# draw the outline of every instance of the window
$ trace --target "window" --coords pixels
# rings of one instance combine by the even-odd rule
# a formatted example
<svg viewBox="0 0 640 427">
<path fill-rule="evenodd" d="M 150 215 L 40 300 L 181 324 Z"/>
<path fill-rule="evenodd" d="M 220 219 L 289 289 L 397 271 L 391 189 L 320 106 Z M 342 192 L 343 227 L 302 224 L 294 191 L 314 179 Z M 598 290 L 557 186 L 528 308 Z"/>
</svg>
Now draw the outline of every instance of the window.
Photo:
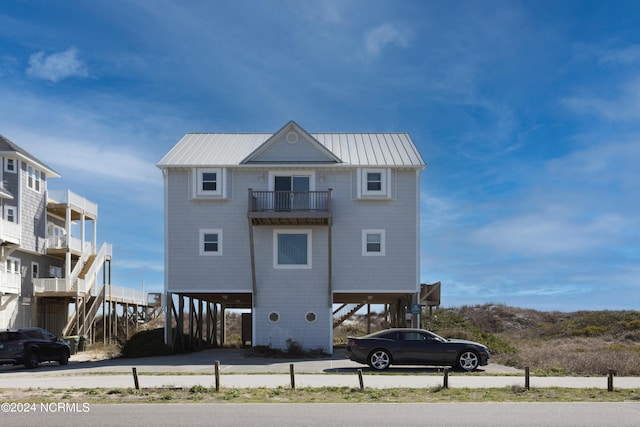
<svg viewBox="0 0 640 427">
<path fill-rule="evenodd" d="M 196 169 L 194 172 L 194 185 L 195 189 L 194 193 L 194 197 L 219 197 L 223 196 L 223 171 L 219 168 L 208 168 L 206 169 Z"/>
<path fill-rule="evenodd" d="M 11 158 L 6 158 L 5 161 L 5 171 L 7 172 L 16 173 L 16 160 Z"/>
<path fill-rule="evenodd" d="M 200 232 L 200 255 L 222 256 L 222 229 L 201 229 Z"/>
<path fill-rule="evenodd" d="M 317 316 L 316 313 L 311 311 L 311 312 L 306 313 L 305 318 L 305 320 L 309 323 L 313 323 L 317 320 Z"/>
<path fill-rule="evenodd" d="M 16 213 L 16 207 L 12 206 L 5 206 L 5 213 L 4 217 L 6 221 L 10 222 L 15 223 L 17 222 Z"/>
<path fill-rule="evenodd" d="M 272 323 L 276 323 L 280 320 L 280 316 L 279 313 L 275 312 L 270 312 L 268 316 L 269 321 Z"/>
<path fill-rule="evenodd" d="M 36 279 L 39 278 L 39 264 L 34 262 L 33 261 L 31 265 L 32 269 L 32 278 Z"/>
<path fill-rule="evenodd" d="M 382 191 L 382 172 L 367 172 L 367 181 L 366 179 L 367 192 L 375 191 L 378 192 Z"/>
<path fill-rule="evenodd" d="M 49 269 L 49 273 L 50 277 L 57 278 L 62 278 L 62 267 L 56 266 L 50 266 Z"/>
<path fill-rule="evenodd" d="M 20 260 L 16 258 L 8 258 L 6 261 L 6 272 L 9 273 L 20 273 Z"/>
<path fill-rule="evenodd" d="M 362 230 L 362 256 L 385 256 L 385 230 Z"/>
<path fill-rule="evenodd" d="M 274 268 L 288 269 L 300 269 L 311 268 L 311 230 L 298 230 L 294 231 L 286 230 L 274 230 Z"/>
<path fill-rule="evenodd" d="M 201 190 L 204 192 L 205 191 L 217 192 L 217 172 L 204 172 L 202 175 L 202 186 Z"/>
<path fill-rule="evenodd" d="M 359 196 L 378 197 L 386 198 L 390 197 L 389 188 L 390 188 L 389 181 L 390 172 L 389 169 L 362 169 L 358 177 L 360 183 L 359 188 Z"/>
<path fill-rule="evenodd" d="M 40 171 L 28 165 L 27 172 L 28 172 L 27 183 L 28 188 L 32 189 L 40 193 L 41 187 L 41 175 Z"/>
</svg>

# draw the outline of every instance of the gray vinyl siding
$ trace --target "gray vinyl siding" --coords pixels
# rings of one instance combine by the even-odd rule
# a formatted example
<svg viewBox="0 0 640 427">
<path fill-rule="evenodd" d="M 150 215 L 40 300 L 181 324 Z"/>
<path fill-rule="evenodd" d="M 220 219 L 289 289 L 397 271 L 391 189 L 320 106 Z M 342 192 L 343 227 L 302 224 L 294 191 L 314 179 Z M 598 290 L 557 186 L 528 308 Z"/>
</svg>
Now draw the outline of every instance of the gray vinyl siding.
<svg viewBox="0 0 640 427">
<path fill-rule="evenodd" d="M 417 224 L 416 176 L 415 171 L 394 171 L 392 194 L 396 197 L 389 200 L 371 200 L 357 199 L 353 197 L 353 188 L 358 184 L 354 173 L 344 172 L 327 174 L 326 182 L 333 188 L 333 292 L 355 291 L 370 292 L 417 292 L 417 269 L 418 255 L 416 250 L 418 241 Z M 384 229 L 386 237 L 386 256 L 362 256 L 362 229 Z"/>
<path fill-rule="evenodd" d="M 286 136 L 274 142 L 261 153 L 250 161 L 252 162 L 280 162 L 284 159 L 287 159 L 287 162 L 296 162 L 296 161 L 308 163 L 315 162 L 321 162 L 334 161 L 322 153 L 319 148 L 306 141 L 302 135 L 295 144 L 291 144 L 286 141 Z"/>
<path fill-rule="evenodd" d="M 33 290 L 32 265 L 34 262 L 38 264 L 39 271 L 38 278 L 46 278 L 50 277 L 50 267 L 53 266 L 64 268 L 64 264 L 63 260 L 57 258 L 44 255 L 38 255 L 31 253 L 20 251 L 16 251 L 11 254 L 11 257 L 20 259 L 21 268 L 22 288 L 21 296 L 25 296 L 32 297 L 34 293 Z"/>
<path fill-rule="evenodd" d="M 350 170 L 323 171 L 324 183 L 316 182 L 316 190 L 333 189 L 333 291 L 387 292 L 392 291 L 415 292 L 417 288 L 416 267 L 418 261 L 417 246 L 417 221 L 416 178 L 415 171 L 397 171 L 394 175 L 394 200 L 360 200 L 352 198 L 352 188 L 356 183 Z M 248 188 L 258 190 L 267 188 L 268 182 L 259 182 L 261 172 L 236 170 L 227 172 L 229 198 L 225 200 L 189 200 L 191 175 L 189 171 L 170 170 L 167 189 L 169 196 L 167 217 L 169 249 L 168 266 L 168 291 L 252 291 L 247 212 Z M 258 303 L 266 293 L 279 294 L 274 288 L 261 288 L 269 285 L 267 278 L 281 279 L 281 275 L 291 271 L 273 269 L 273 227 L 257 226 L 254 230 L 258 292 Z M 327 261 L 327 227 L 313 227 L 313 258 L 311 270 L 294 270 L 295 275 L 327 289 L 326 267 Z M 386 256 L 378 257 L 362 256 L 362 229 L 385 229 Z M 222 256 L 201 256 L 199 252 L 200 229 L 223 229 Z M 292 295 L 288 290 L 283 290 L 285 295 Z"/>
<path fill-rule="evenodd" d="M 305 347 L 318 347 L 318 343 L 330 343 L 330 331 L 328 326 L 331 320 L 331 307 L 329 303 L 328 276 L 328 236 L 326 227 L 310 226 L 283 227 L 261 226 L 254 229 L 256 260 L 257 292 L 254 313 L 256 332 L 256 345 L 270 345 L 277 348 L 286 348 L 286 339 L 293 339 Z M 274 269 L 274 231 L 276 230 L 286 229 L 293 232 L 297 230 L 311 230 L 312 258 L 312 267 L 308 269 Z M 275 324 L 269 321 L 268 314 L 273 311 L 280 313 L 280 321 Z M 317 321 L 309 324 L 305 319 L 305 314 L 311 311 L 317 315 Z M 329 347 L 323 350 L 330 351 Z"/>
<path fill-rule="evenodd" d="M 412 293 L 418 290 L 417 265 L 417 188 L 418 182 L 415 170 L 393 170 L 393 199 L 375 200 L 356 199 L 353 187 L 357 185 L 353 168 L 316 169 L 316 190 L 323 191 L 332 188 L 333 223 L 332 232 L 332 292 L 381 292 Z M 228 168 L 226 176 L 227 199 L 193 199 L 191 190 L 193 175 L 191 170 L 167 169 L 167 236 L 168 242 L 166 291 L 171 292 L 252 292 L 248 207 L 248 189 L 268 190 L 267 169 Z M 253 226 L 254 237 L 257 292 L 254 296 L 253 321 L 253 345 L 264 345 L 285 349 L 290 338 L 306 348 L 321 348 L 331 353 L 332 331 L 332 310 L 328 284 L 328 226 Z M 312 252 L 311 269 L 274 269 L 274 229 L 311 230 Z M 362 229 L 385 229 L 385 256 L 362 256 L 362 233 Z M 199 240 L 201 229 L 222 229 L 222 256 L 200 256 Z M 305 315 L 313 311 L 318 319 L 312 323 L 306 322 Z M 268 316 L 273 311 L 281 316 L 277 323 L 270 322 Z"/>
<path fill-rule="evenodd" d="M 19 164 L 17 159 L 14 160 L 16 164 L 15 163 L 16 172 L 8 172 L 4 169 L 5 165 L 6 158 L 4 158 L 1 165 L 2 169 L 3 185 L 5 190 L 6 190 L 14 196 L 14 199 L 10 202 L 17 203 L 18 192 L 19 178 L 19 172 L 21 169 L 18 164 Z"/>
<path fill-rule="evenodd" d="M 170 170 L 167 182 L 168 202 L 167 211 L 168 231 L 168 274 L 167 290 L 171 292 L 208 291 L 226 291 L 233 290 L 247 292 L 252 291 L 247 211 L 247 191 L 239 185 L 234 186 L 229 198 L 224 200 L 193 200 L 189 198 L 192 175 L 190 171 L 182 171 Z M 223 229 L 222 256 L 200 256 L 199 241 L 201 229 Z"/>
<path fill-rule="evenodd" d="M 21 225 L 21 248 L 25 250 L 41 253 L 45 253 L 46 249 L 46 184 L 44 178 L 42 179 L 40 193 L 27 187 L 27 175 L 26 164 L 21 162 L 20 172 L 21 176 L 20 183 L 20 193 L 19 222 Z"/>
</svg>

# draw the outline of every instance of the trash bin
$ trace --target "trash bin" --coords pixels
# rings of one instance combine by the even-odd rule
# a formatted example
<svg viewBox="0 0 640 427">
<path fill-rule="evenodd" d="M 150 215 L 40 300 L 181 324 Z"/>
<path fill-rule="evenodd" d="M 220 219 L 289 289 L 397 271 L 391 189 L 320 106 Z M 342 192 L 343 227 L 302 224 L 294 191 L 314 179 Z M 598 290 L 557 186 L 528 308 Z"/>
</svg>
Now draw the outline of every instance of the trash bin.
<svg viewBox="0 0 640 427">
<path fill-rule="evenodd" d="M 79 338 L 78 347 L 78 351 L 85 351 L 86 349 L 86 345 L 87 337 L 85 336 L 80 336 Z"/>
<path fill-rule="evenodd" d="M 77 354 L 80 338 L 79 336 L 68 336 L 66 337 L 62 337 L 62 339 L 68 343 L 69 343 L 70 347 L 70 354 L 73 355 Z"/>
</svg>

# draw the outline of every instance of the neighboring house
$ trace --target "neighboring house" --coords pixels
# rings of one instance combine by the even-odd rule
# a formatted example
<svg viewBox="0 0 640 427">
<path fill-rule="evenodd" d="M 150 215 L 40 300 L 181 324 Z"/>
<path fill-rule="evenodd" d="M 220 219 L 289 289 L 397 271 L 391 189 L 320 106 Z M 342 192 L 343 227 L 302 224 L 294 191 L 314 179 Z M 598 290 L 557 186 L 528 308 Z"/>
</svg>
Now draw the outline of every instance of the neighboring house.
<svg viewBox="0 0 640 427">
<path fill-rule="evenodd" d="M 106 289 L 105 280 L 110 279 L 111 245 L 105 243 L 98 249 L 96 241 L 98 205 L 70 191 L 50 190 L 49 179 L 61 177 L 53 169 L 5 137 L 0 135 L 0 214 L 0 329 L 36 326 L 44 328 L 58 335 L 85 335 L 91 337 L 96 315 L 105 301 L 113 301 L 112 294 Z M 141 295 L 126 300 L 132 303 L 145 298 Z"/>
<path fill-rule="evenodd" d="M 250 340 L 253 346 L 264 345 L 282 349 L 294 342 L 305 348 L 332 352 L 334 318 L 333 305 L 391 304 L 395 306 L 402 323 L 408 306 L 419 299 L 420 225 L 420 175 L 425 163 L 408 133 L 308 133 L 292 120 L 276 133 L 230 134 L 226 133 L 186 134 L 158 164 L 165 179 L 165 287 L 167 302 L 175 304 L 172 295 L 179 297 L 180 309 L 167 307 L 167 332 L 172 328 L 172 312 L 180 332 L 184 297 L 201 301 L 225 308 L 251 308 Z M 199 311 L 189 333 L 202 333 L 204 315 Z M 197 304 L 191 302 L 189 310 L 194 311 Z M 167 333 L 167 342 L 177 339 Z"/>
</svg>

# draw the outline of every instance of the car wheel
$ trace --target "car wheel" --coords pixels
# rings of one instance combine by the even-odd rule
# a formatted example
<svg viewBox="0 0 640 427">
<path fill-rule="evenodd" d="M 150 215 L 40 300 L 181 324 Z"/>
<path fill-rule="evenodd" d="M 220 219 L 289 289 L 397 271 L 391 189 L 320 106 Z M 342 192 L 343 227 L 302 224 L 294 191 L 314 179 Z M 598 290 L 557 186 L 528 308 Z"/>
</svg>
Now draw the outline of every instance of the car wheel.
<svg viewBox="0 0 640 427">
<path fill-rule="evenodd" d="M 62 354 L 59 360 L 59 364 L 62 365 L 67 365 L 69 360 L 69 352 L 63 349 Z"/>
<path fill-rule="evenodd" d="M 389 367 L 391 363 L 391 357 L 388 351 L 382 349 L 378 349 L 373 351 L 369 356 L 369 366 L 377 370 L 383 370 Z"/>
<path fill-rule="evenodd" d="M 26 364 L 25 364 L 27 367 L 32 369 L 37 367 L 39 363 L 38 353 L 34 350 L 33 350 L 29 352 L 28 358 Z"/>
<path fill-rule="evenodd" d="M 458 357 L 457 366 L 461 369 L 465 371 L 472 371 L 478 368 L 479 362 L 479 358 L 477 354 L 473 351 L 469 350 L 464 350 Z"/>
</svg>

